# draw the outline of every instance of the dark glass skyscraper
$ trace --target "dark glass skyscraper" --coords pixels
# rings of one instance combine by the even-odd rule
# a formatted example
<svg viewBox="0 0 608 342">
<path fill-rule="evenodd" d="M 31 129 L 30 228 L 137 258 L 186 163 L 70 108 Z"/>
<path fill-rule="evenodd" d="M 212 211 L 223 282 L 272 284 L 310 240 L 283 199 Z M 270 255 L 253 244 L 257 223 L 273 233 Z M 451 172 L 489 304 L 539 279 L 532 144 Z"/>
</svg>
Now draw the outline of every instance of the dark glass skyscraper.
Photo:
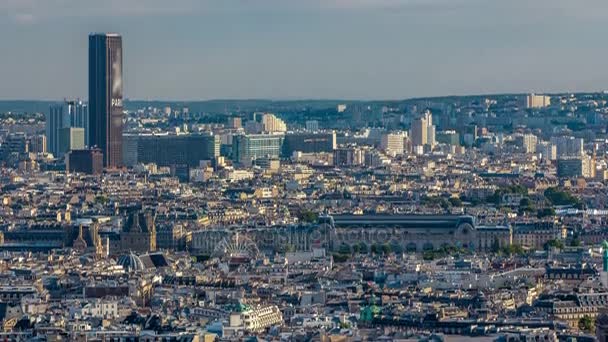
<svg viewBox="0 0 608 342">
<path fill-rule="evenodd" d="M 96 33 L 89 36 L 89 142 L 91 146 L 97 146 L 103 151 L 104 167 L 118 167 L 122 165 L 123 97 L 122 68 L 122 38 L 119 34 L 107 33 Z"/>
</svg>

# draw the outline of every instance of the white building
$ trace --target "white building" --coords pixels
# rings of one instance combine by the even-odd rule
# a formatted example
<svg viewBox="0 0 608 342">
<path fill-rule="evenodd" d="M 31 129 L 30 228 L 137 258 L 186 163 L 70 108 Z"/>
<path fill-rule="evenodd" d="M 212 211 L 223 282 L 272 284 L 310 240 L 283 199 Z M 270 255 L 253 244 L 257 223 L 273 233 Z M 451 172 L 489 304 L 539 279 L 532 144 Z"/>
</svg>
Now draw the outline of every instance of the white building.
<svg viewBox="0 0 608 342">
<path fill-rule="evenodd" d="M 283 133 L 287 131 L 287 127 L 284 121 L 274 115 L 275 114 L 267 113 L 262 116 L 262 123 L 264 132 L 273 133 L 277 132 L 279 133 Z"/>
<path fill-rule="evenodd" d="M 402 132 L 397 133 L 391 133 L 383 134 L 381 138 L 381 149 L 387 153 L 387 154 L 392 156 L 401 155 L 404 153 L 404 146 L 406 135 Z"/>
<path fill-rule="evenodd" d="M 533 93 L 526 96 L 526 108 L 542 108 L 550 106 L 551 102 L 551 97 L 549 96 L 541 95 L 537 95 Z"/>
<path fill-rule="evenodd" d="M 245 311 L 232 313 L 229 320 L 230 328 L 241 328 L 249 332 L 262 332 L 268 328 L 274 326 L 282 325 L 283 321 L 282 313 L 276 305 L 264 305 L 245 309 Z"/>
</svg>

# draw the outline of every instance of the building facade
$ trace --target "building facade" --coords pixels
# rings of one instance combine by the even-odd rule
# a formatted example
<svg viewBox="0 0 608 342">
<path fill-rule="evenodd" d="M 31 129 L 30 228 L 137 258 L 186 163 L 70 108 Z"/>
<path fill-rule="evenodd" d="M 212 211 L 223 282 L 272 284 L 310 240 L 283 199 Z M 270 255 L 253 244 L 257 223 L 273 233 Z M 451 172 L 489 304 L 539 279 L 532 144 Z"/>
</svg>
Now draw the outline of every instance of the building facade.
<svg viewBox="0 0 608 342">
<path fill-rule="evenodd" d="M 141 163 L 154 163 L 160 166 L 183 165 L 187 165 L 190 167 L 198 167 L 201 160 L 213 160 L 220 155 L 220 137 L 216 135 L 202 134 L 189 134 L 177 135 L 173 134 L 157 135 L 148 135 L 126 134 L 123 137 L 123 155 L 124 165 L 131 166 Z"/>
<path fill-rule="evenodd" d="M 76 172 L 88 174 L 101 174 L 103 170 L 103 155 L 100 149 L 96 148 L 91 149 L 87 149 L 75 150 L 70 151 L 66 160 L 66 170 L 69 172 Z"/>
<path fill-rule="evenodd" d="M 292 156 L 294 152 L 298 151 L 304 153 L 311 153 L 332 152 L 336 147 L 336 134 L 333 132 L 326 132 L 308 133 L 302 132 L 286 134 L 282 146 L 282 153 L 283 157 L 288 158 Z"/>
<path fill-rule="evenodd" d="M 285 136 L 281 134 L 248 134 L 246 135 L 237 135 L 233 137 L 233 153 L 234 161 L 242 165 L 249 166 L 258 158 L 269 157 L 279 158 L 281 153 L 281 147 Z"/>
</svg>

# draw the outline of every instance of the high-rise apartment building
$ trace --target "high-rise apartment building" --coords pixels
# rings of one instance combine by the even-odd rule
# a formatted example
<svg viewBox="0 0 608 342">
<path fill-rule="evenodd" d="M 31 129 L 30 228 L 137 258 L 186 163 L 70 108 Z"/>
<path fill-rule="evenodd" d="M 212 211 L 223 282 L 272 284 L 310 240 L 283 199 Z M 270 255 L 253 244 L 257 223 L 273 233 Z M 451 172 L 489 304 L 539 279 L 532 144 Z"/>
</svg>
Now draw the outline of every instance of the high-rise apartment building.
<svg viewBox="0 0 608 342">
<path fill-rule="evenodd" d="M 581 138 L 577 138 L 570 136 L 560 136 L 556 137 L 552 137 L 550 142 L 556 146 L 557 156 L 558 158 L 567 157 L 578 157 L 584 153 L 584 140 Z"/>
<path fill-rule="evenodd" d="M 538 141 L 538 137 L 532 134 L 524 134 L 522 137 L 522 144 L 525 151 L 525 153 L 534 153 L 536 152 L 536 148 Z"/>
<path fill-rule="evenodd" d="M 107 33 L 98 33 L 89 35 L 89 144 L 100 148 L 103 153 L 105 167 L 118 167 L 122 165 L 123 95 L 122 60 L 122 38 L 119 34 Z"/>
<path fill-rule="evenodd" d="M 406 135 L 402 133 L 387 133 L 382 135 L 381 139 L 381 143 L 380 145 L 382 150 L 386 152 L 387 154 L 392 156 L 401 155 L 404 153 L 404 146 Z"/>
<path fill-rule="evenodd" d="M 235 129 L 243 128 L 242 127 L 242 121 L 241 117 L 230 117 L 228 120 L 228 128 Z"/>
<path fill-rule="evenodd" d="M 436 129 L 433 123 L 432 115 L 430 111 L 426 111 L 423 116 L 414 120 L 411 125 L 411 134 L 412 144 L 415 146 L 420 146 L 429 145 L 432 149 L 436 143 L 435 134 L 436 136 Z"/>
<path fill-rule="evenodd" d="M 549 161 L 556 160 L 557 156 L 557 149 L 555 145 L 553 143 L 544 141 L 543 142 L 539 142 L 536 147 L 536 153 L 540 155 L 540 158 L 546 161 Z"/>
<path fill-rule="evenodd" d="M 541 95 L 537 95 L 533 93 L 526 96 L 526 108 L 542 108 L 550 106 L 551 102 L 551 97 L 549 96 Z"/>
<path fill-rule="evenodd" d="M 427 122 L 425 118 L 417 118 L 412 122 L 411 127 L 411 131 L 410 135 L 412 140 L 412 144 L 415 146 L 424 146 L 427 142 L 428 127 Z"/>
<path fill-rule="evenodd" d="M 284 121 L 274 115 L 275 114 L 267 113 L 262 116 L 263 131 L 267 133 L 283 133 L 287 131 L 287 127 Z"/>
</svg>

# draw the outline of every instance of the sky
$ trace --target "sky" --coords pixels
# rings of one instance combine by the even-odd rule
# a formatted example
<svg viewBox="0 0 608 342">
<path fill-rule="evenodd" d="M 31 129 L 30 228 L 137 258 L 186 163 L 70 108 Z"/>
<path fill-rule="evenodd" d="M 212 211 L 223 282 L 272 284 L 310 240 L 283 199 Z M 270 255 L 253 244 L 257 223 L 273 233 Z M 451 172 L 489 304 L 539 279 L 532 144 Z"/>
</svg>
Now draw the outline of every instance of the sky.
<svg viewBox="0 0 608 342">
<path fill-rule="evenodd" d="M 170 0 L 0 0 L 0 99 L 58 99 L 87 97 L 87 46 L 89 32 L 117 32 L 123 35 L 123 67 L 126 98 L 143 100 L 272 99 L 404 99 L 413 97 L 501 93 L 601 91 L 608 88 L 608 46 L 606 42 L 608 1 L 598 0 Z"/>
</svg>

